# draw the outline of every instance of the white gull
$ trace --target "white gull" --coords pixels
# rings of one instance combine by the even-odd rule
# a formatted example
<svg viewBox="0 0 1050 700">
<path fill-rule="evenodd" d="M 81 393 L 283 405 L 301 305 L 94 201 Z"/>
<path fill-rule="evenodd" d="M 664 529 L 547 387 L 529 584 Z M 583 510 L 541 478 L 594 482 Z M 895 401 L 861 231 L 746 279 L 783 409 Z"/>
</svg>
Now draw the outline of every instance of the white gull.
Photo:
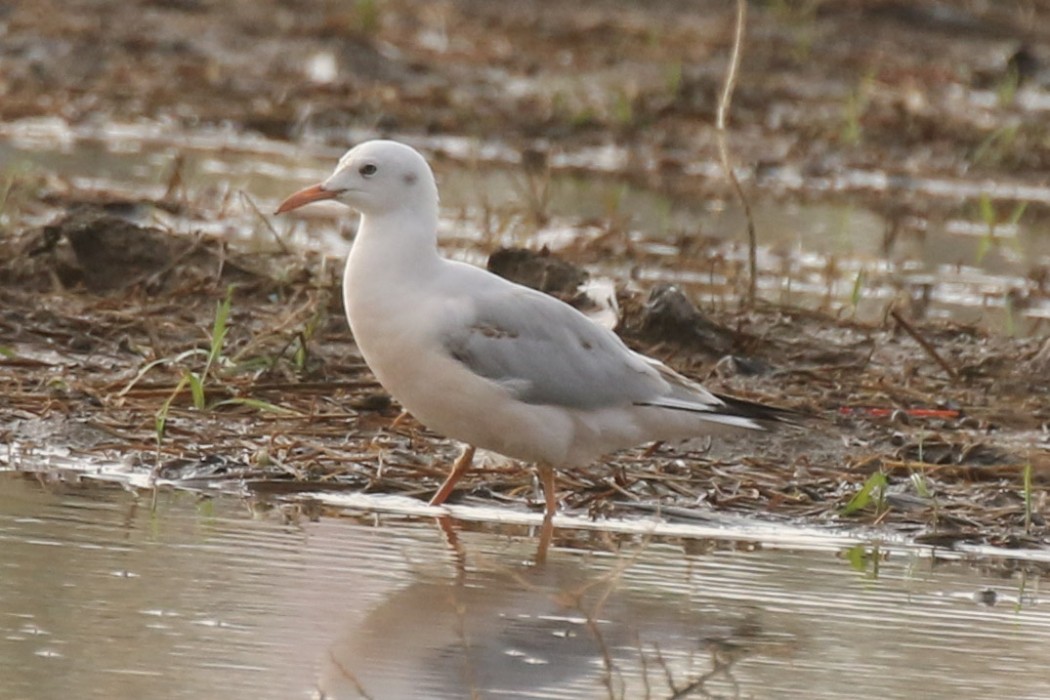
<svg viewBox="0 0 1050 700">
<path fill-rule="evenodd" d="M 360 212 L 362 219 L 346 264 L 343 287 L 346 314 L 359 350 L 383 387 L 425 426 L 469 446 L 430 503 L 443 503 L 470 462 L 475 446 L 536 464 L 543 483 L 548 521 L 556 508 L 553 469 L 584 465 L 610 452 L 651 441 L 683 440 L 729 428 L 763 429 L 781 417 L 781 410 L 714 394 L 656 360 L 630 350 L 617 335 L 561 301 L 468 264 L 443 258 L 437 247 L 438 191 L 430 166 L 417 151 L 396 141 L 376 140 L 360 144 L 345 154 L 329 179 L 291 195 L 278 207 L 277 214 L 329 198 Z"/>
</svg>

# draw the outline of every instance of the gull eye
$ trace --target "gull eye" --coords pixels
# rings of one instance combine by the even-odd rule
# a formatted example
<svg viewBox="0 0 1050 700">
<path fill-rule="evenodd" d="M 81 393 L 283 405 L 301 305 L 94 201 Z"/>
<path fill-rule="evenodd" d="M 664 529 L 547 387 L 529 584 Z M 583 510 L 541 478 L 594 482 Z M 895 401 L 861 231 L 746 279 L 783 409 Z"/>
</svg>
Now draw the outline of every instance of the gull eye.
<svg viewBox="0 0 1050 700">
<path fill-rule="evenodd" d="M 377 172 L 378 168 L 375 164 L 367 163 L 369 164 L 362 165 L 359 169 L 359 173 L 365 177 L 369 177 Z"/>
</svg>

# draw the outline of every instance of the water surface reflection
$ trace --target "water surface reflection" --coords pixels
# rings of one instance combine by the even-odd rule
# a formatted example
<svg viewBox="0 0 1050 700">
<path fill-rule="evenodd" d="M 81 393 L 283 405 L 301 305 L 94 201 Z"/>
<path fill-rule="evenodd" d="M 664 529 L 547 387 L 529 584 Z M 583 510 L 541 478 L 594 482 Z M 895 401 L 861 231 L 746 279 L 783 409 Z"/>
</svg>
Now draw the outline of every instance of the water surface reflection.
<svg viewBox="0 0 1050 700">
<path fill-rule="evenodd" d="M 200 500 L 190 493 L 160 493 L 156 509 L 122 489 L 46 484 L 7 474 L 0 479 L 0 696 L 13 699 L 73 697 L 392 698 L 531 697 L 535 698 L 678 697 L 826 698 L 857 696 L 912 698 L 1043 697 L 1046 689 L 1045 650 L 1050 642 L 1050 613 L 1042 609 L 1037 575 L 1024 581 L 1000 560 L 970 564 L 897 551 L 873 570 L 874 561 L 819 547 L 747 546 L 717 541 L 620 541 L 615 552 L 554 548 L 545 567 L 531 564 L 535 541 L 478 528 L 449 535 L 432 521 L 369 515 L 304 519 L 277 508 L 262 514 L 236 499 Z"/>
</svg>

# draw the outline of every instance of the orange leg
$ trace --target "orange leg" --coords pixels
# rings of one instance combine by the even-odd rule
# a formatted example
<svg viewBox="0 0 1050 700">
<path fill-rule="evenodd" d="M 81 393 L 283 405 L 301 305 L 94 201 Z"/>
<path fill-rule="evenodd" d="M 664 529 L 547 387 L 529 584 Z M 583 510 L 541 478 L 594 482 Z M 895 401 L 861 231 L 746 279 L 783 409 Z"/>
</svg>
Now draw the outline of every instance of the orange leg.
<svg viewBox="0 0 1050 700">
<path fill-rule="evenodd" d="M 442 505 L 454 489 L 455 485 L 471 466 L 476 449 L 474 446 L 467 446 L 466 450 L 460 456 L 453 465 L 450 473 L 429 502 L 430 505 Z"/>
<path fill-rule="evenodd" d="M 542 565 L 546 563 L 548 550 L 552 540 L 553 530 L 553 518 L 549 515 L 545 515 L 540 531 L 539 542 L 535 557 L 535 564 Z"/>
<path fill-rule="evenodd" d="M 455 522 L 452 518 L 446 515 L 439 515 L 435 519 L 445 538 L 447 544 L 451 550 L 454 558 L 457 584 L 463 582 L 466 576 L 466 567 L 467 555 L 466 550 L 459 538 Z"/>
<path fill-rule="evenodd" d="M 552 518 L 556 511 L 557 507 L 555 476 L 553 466 L 542 464 L 537 464 L 537 468 L 545 498 L 545 518 Z"/>
<path fill-rule="evenodd" d="M 553 517 L 557 508 L 557 502 L 555 486 L 555 476 L 553 468 L 549 465 L 543 464 L 538 464 L 537 469 L 545 496 L 545 510 L 535 561 L 539 566 L 546 562 L 547 553 L 552 539 L 553 531 Z"/>
</svg>

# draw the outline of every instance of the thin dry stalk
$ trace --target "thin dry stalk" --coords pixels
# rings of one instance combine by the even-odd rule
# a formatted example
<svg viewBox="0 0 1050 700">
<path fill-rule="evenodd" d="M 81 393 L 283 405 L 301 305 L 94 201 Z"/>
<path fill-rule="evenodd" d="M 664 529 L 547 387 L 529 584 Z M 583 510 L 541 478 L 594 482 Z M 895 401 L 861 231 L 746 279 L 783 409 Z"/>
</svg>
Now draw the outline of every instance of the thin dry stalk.
<svg viewBox="0 0 1050 700">
<path fill-rule="evenodd" d="M 269 219 L 262 212 L 248 193 L 240 189 L 238 193 L 243 203 L 245 203 L 264 225 L 271 235 L 277 244 L 282 254 L 289 255 L 290 251 L 280 235 Z"/>
<path fill-rule="evenodd" d="M 721 165 L 743 207 L 746 220 L 749 250 L 749 280 L 747 302 L 747 307 L 753 307 L 756 299 L 757 285 L 757 237 L 751 208 L 740 183 L 734 172 L 727 143 L 727 116 L 736 82 L 739 68 L 747 8 L 746 0 L 737 0 L 737 14 L 733 45 L 725 82 L 718 104 L 716 124 L 716 134 Z"/>
<path fill-rule="evenodd" d="M 903 317 L 896 309 L 891 309 L 890 314 L 901 328 L 919 344 L 922 348 L 949 376 L 954 381 L 958 381 L 959 377 L 955 369 L 941 356 L 933 345 L 928 341 L 908 322 Z"/>
<path fill-rule="evenodd" d="M 373 700 L 373 696 L 368 694 L 356 676 L 348 669 L 330 652 L 329 657 L 330 662 L 335 666 L 341 676 L 350 683 L 361 697 L 367 700 Z"/>
</svg>

